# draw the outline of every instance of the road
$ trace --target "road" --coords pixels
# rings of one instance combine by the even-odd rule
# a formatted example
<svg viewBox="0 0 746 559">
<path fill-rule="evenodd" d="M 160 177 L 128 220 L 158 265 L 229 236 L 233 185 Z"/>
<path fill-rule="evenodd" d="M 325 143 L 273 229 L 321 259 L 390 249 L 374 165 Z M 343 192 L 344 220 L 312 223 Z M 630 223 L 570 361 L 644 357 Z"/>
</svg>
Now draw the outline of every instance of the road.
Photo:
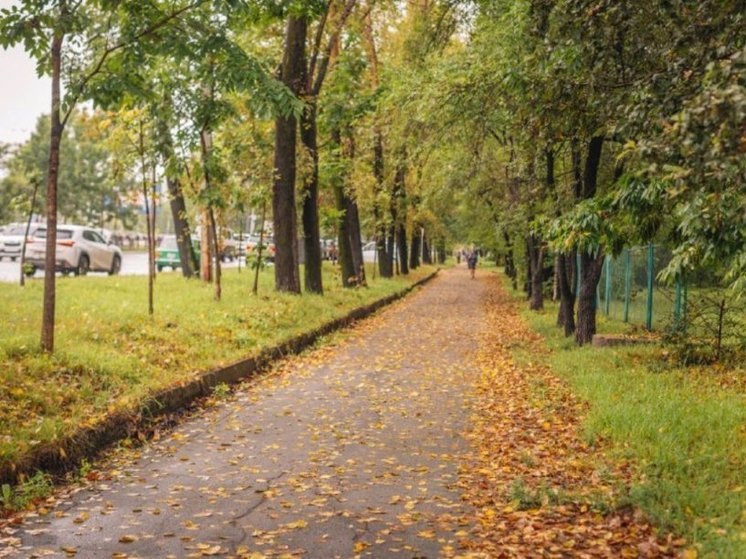
<svg viewBox="0 0 746 559">
<path fill-rule="evenodd" d="M 121 273 L 123 275 L 147 275 L 148 267 L 147 252 L 124 252 Z M 18 261 L 12 262 L 7 258 L 3 258 L 0 262 L 0 282 L 15 282 L 19 281 L 20 269 L 20 264 Z M 236 267 L 238 263 L 236 261 L 223 263 L 224 268 Z M 45 274 L 41 271 L 37 271 L 34 278 L 42 278 Z M 99 276 L 106 277 L 105 273 L 91 273 L 92 276 Z"/>
</svg>

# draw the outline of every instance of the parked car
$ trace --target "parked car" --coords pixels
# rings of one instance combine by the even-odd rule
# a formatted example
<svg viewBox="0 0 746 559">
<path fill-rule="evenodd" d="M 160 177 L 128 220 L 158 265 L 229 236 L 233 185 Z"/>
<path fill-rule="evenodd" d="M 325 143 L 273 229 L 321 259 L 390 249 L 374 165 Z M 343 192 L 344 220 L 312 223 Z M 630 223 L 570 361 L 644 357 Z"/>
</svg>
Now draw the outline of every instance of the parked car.
<svg viewBox="0 0 746 559">
<path fill-rule="evenodd" d="M 23 245 L 24 237 L 26 233 L 26 224 L 12 224 L 4 227 L 4 231 L 0 235 L 0 261 L 3 257 L 7 257 L 14 261 L 20 258 Z M 41 224 L 31 224 L 29 231 L 29 236 L 32 236 L 41 226 Z"/>
<path fill-rule="evenodd" d="M 165 268 L 170 267 L 173 271 L 181 267 L 180 253 L 175 235 L 164 235 L 161 239 L 156 251 L 156 257 L 155 262 L 157 270 L 160 272 Z M 199 263 L 200 253 L 200 243 L 199 239 L 192 237 L 192 246 L 194 250 L 196 259 Z"/>
<path fill-rule="evenodd" d="M 370 241 L 363 246 L 363 261 L 367 263 L 372 263 L 378 260 L 377 254 L 376 243 L 375 241 Z M 395 246 L 394 251 L 394 258 L 398 257 L 398 250 Z"/>
<path fill-rule="evenodd" d="M 110 275 L 118 274 L 121 269 L 122 257 L 121 249 L 115 245 L 106 242 L 100 233 L 93 228 L 76 225 L 62 225 L 57 228 L 57 244 L 55 258 L 55 270 L 66 274 L 85 275 L 90 271 L 106 272 Z M 47 228 L 41 227 L 36 230 L 33 236 L 28 239 L 26 253 L 27 274 L 32 275 L 38 269 L 45 269 L 45 248 Z"/>
</svg>

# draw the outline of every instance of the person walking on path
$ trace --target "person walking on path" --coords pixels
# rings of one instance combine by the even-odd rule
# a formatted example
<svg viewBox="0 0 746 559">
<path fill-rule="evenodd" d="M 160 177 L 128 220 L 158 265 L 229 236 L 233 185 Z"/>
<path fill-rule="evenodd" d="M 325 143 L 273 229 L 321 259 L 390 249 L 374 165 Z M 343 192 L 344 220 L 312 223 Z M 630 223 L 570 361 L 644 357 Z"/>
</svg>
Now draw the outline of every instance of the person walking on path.
<svg viewBox="0 0 746 559">
<path fill-rule="evenodd" d="M 478 259 L 476 250 L 472 250 L 470 254 L 468 255 L 467 260 L 467 264 L 470 274 L 471 279 L 475 279 L 475 271 Z"/>
</svg>

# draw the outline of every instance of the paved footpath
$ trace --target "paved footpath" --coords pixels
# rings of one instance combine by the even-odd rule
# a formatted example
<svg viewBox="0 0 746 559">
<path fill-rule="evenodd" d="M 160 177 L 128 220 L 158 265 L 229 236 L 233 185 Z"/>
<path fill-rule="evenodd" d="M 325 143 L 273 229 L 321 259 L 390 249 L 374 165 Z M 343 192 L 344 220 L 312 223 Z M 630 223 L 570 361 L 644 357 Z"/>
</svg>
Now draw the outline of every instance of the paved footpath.
<svg viewBox="0 0 746 559">
<path fill-rule="evenodd" d="M 485 326 L 482 299 L 487 288 L 483 281 L 470 281 L 464 269 L 447 270 L 423 289 L 361 324 L 334 347 L 317 350 L 299 358 L 292 358 L 278 371 L 241 387 L 237 392 L 147 446 L 111 480 L 97 482 L 74 493 L 44 515 L 33 515 L 11 535 L 18 539 L 10 557 L 146 558 L 169 557 L 297 557 L 312 558 L 385 557 L 430 558 L 458 555 L 470 512 L 457 487 L 459 461 L 469 447 L 462 434 L 467 428 L 471 384 L 478 372 L 473 364 L 477 333 Z"/>
</svg>

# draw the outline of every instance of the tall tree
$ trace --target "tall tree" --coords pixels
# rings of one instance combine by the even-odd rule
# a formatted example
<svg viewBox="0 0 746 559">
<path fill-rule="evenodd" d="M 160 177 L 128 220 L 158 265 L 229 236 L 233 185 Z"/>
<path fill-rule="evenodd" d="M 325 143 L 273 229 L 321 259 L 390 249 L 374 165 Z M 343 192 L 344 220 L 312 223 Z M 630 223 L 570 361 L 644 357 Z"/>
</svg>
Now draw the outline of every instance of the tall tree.
<svg viewBox="0 0 746 559">
<path fill-rule="evenodd" d="M 291 111 L 277 116 L 275 123 L 275 147 L 272 207 L 274 219 L 274 234 L 276 247 L 275 264 L 275 290 L 295 293 L 301 292 L 298 263 L 296 197 L 295 199 L 297 117 Z M 282 63 L 280 69 L 280 79 L 296 97 L 300 94 L 304 85 L 305 61 L 305 47 L 307 28 L 307 21 L 304 14 L 298 15 L 291 13 L 287 19 Z"/>
</svg>

